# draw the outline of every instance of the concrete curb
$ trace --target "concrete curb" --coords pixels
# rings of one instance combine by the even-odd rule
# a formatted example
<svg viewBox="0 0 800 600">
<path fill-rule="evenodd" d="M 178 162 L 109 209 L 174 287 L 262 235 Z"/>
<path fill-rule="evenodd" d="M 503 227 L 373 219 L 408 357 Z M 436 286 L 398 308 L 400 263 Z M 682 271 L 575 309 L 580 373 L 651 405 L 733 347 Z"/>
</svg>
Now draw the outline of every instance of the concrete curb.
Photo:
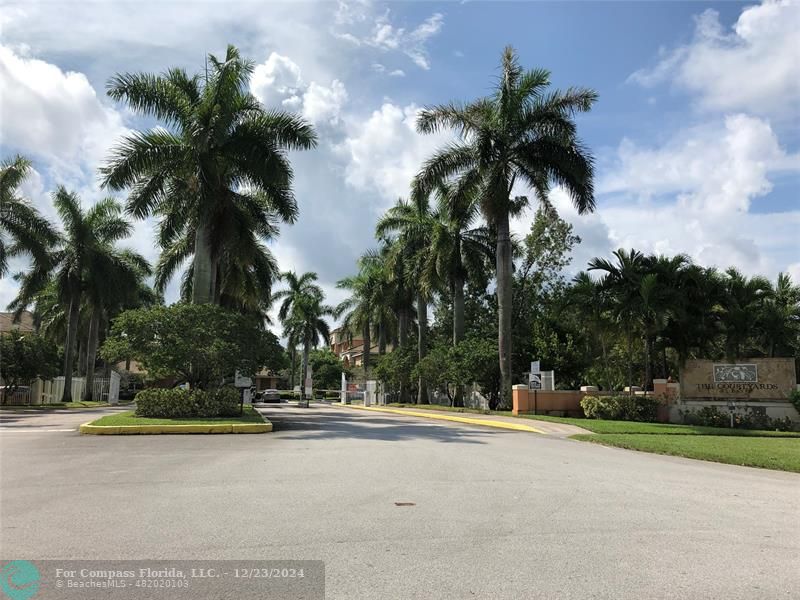
<svg viewBox="0 0 800 600">
<path fill-rule="evenodd" d="M 527 425 L 486 419 L 436 414 L 432 414 L 425 411 L 412 411 L 401 409 L 384 408 L 374 407 L 367 407 L 356 405 L 345 405 L 332 403 L 331 406 L 369 411 L 381 412 L 416 417 L 457 422 L 474 425 L 478 425 L 496 428 L 536 433 L 547 436 L 547 432 L 538 429 Z"/>
<path fill-rule="evenodd" d="M 265 423 L 229 424 L 220 424 L 162 425 L 112 426 L 101 426 L 93 425 L 89 422 L 79 425 L 79 434 L 92 435 L 123 435 L 146 434 L 255 434 L 273 432 L 273 424 L 260 413 L 259 414 Z"/>
</svg>

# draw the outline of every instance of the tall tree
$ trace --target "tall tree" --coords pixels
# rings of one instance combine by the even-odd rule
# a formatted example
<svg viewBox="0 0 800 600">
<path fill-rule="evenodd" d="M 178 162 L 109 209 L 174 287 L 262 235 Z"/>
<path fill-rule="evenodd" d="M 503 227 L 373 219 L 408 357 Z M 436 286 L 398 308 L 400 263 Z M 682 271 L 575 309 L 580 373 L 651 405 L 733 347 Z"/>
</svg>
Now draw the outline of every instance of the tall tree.
<svg viewBox="0 0 800 600">
<path fill-rule="evenodd" d="M 412 202 L 400 200 L 380 218 L 376 227 L 376 233 L 379 238 L 396 233 L 395 247 L 398 254 L 397 259 L 405 262 L 404 271 L 408 278 L 408 287 L 414 290 L 417 312 L 418 336 L 418 360 L 424 360 L 427 351 L 428 305 L 432 290 L 430 286 L 425 284 L 425 265 L 430 247 L 434 224 L 434 220 L 426 198 L 419 196 Z M 427 385 L 424 378 L 421 374 L 418 381 L 417 404 L 429 404 Z"/>
<path fill-rule="evenodd" d="M 235 47 L 228 46 L 224 60 L 210 54 L 205 75 L 190 76 L 182 69 L 173 68 L 160 76 L 145 73 L 116 75 L 109 83 L 108 92 L 113 99 L 126 101 L 131 109 L 144 116 L 160 119 L 165 125 L 147 131 L 130 134 L 116 147 L 107 163 L 101 170 L 104 185 L 117 190 L 131 187 L 126 211 L 141 219 L 153 214 L 161 218 L 160 241 L 166 249 L 191 230 L 193 234 L 192 303 L 219 302 L 218 268 L 231 225 L 238 219 L 248 219 L 266 226 L 274 215 L 288 223 L 296 220 L 298 209 L 291 187 L 293 173 L 286 151 L 310 149 L 316 145 L 316 136 L 311 125 L 295 115 L 279 111 L 266 111 L 247 88 L 255 64 L 242 58 Z"/>
<path fill-rule="evenodd" d="M 512 197 L 517 183 L 530 187 L 540 200 L 546 201 L 551 182 L 557 183 L 569 193 L 578 211 L 583 213 L 594 209 L 592 157 L 577 137 L 574 115 L 589 110 L 598 96 L 593 90 L 573 88 L 563 91 L 548 91 L 550 74 L 542 69 L 526 71 L 520 66 L 515 51 L 508 46 L 503 53 L 500 77 L 492 95 L 465 105 L 456 103 L 426 108 L 418 116 L 417 127 L 421 133 L 432 133 L 444 128 L 454 129 L 461 139 L 441 150 L 425 163 L 414 184 L 415 194 L 425 196 L 442 180 L 458 177 L 457 185 L 464 189 L 477 188 L 484 217 L 497 234 L 496 268 L 499 328 L 498 333 L 499 360 L 503 383 L 501 401 L 504 408 L 511 404 L 512 366 L 512 248 L 509 219 L 528 203 L 526 196 Z"/>
<path fill-rule="evenodd" d="M 337 284 L 337 288 L 349 291 L 350 296 L 341 302 L 335 309 L 335 316 L 343 319 L 343 327 L 351 340 L 355 332 L 361 335 L 363 347 L 363 365 L 365 381 L 369 379 L 369 373 L 372 343 L 372 332 L 375 325 L 373 318 L 380 315 L 376 305 L 382 299 L 380 295 L 380 288 L 383 283 L 383 274 L 379 266 L 367 256 L 359 261 L 359 274 L 342 279 Z"/>
<path fill-rule="evenodd" d="M 718 310 L 720 324 L 725 338 L 724 346 L 726 359 L 733 360 L 744 357 L 752 352 L 764 304 L 772 290 L 770 283 L 766 278 L 759 276 L 749 278 L 733 267 L 726 270 L 722 281 L 723 293 Z"/>
<path fill-rule="evenodd" d="M 31 169 L 30 161 L 20 156 L 0 162 L 0 277 L 4 276 L 8 269 L 8 257 L 24 253 L 28 253 L 38 263 L 46 262 L 48 258 L 48 248 L 57 241 L 57 234 L 48 221 L 42 217 L 29 201 L 19 196 L 17 189 Z"/>
<path fill-rule="evenodd" d="M 301 343 L 303 347 L 303 357 L 301 371 L 301 388 L 305 385 L 308 363 L 308 357 L 311 347 L 316 347 L 322 337 L 327 343 L 331 334 L 324 317 L 333 315 L 333 308 L 323 304 L 325 294 L 317 283 L 318 277 L 315 272 L 308 272 L 299 276 L 292 270 L 281 275 L 289 287 L 274 293 L 273 300 L 283 300 L 279 306 L 278 317 L 284 328 L 284 333 L 288 339 L 292 365 L 291 384 L 294 385 L 294 370 L 296 346 Z"/>
<path fill-rule="evenodd" d="M 465 287 L 468 279 L 481 280 L 485 278 L 489 261 L 494 258 L 494 241 L 489 227 L 475 225 L 480 209 L 472 193 L 456 194 L 455 188 L 444 183 L 437 188 L 437 207 L 431 216 L 430 244 L 422 254 L 423 270 L 421 280 L 422 285 L 432 291 L 436 290 L 445 295 L 452 301 L 453 312 L 452 333 L 452 345 L 456 346 L 465 338 Z M 464 386 L 457 384 L 453 399 L 453 406 L 463 406 Z"/>
<path fill-rule="evenodd" d="M 17 311 L 23 311 L 48 284 L 52 277 L 56 288 L 60 305 L 67 307 L 67 328 L 64 349 L 64 381 L 63 403 L 72 401 L 71 387 L 80 307 L 88 287 L 108 286 L 103 277 L 117 269 L 123 269 L 119 262 L 123 260 L 115 246 L 116 242 L 129 236 L 132 229 L 131 225 L 121 214 L 121 206 L 111 198 L 102 200 L 87 210 L 83 209 L 78 196 L 61 187 L 53 194 L 53 203 L 62 223 L 63 231 L 58 242 L 45 263 L 36 264 L 21 280 L 20 293 L 10 306 Z"/>
</svg>

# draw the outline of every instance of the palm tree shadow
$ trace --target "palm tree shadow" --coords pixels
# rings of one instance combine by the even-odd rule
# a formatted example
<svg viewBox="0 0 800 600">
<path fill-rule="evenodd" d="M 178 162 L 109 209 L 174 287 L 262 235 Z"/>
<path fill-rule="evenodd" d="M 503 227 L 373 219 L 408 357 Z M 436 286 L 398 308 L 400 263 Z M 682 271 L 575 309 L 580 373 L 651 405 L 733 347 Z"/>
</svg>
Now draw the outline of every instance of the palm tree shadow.
<svg viewBox="0 0 800 600">
<path fill-rule="evenodd" d="M 416 440 L 429 440 L 447 443 L 486 444 L 491 436 L 514 434 L 509 432 L 501 432 L 432 422 L 428 423 L 416 422 L 400 417 L 387 417 L 360 413 L 339 409 L 319 409 L 313 405 L 307 409 L 288 407 L 271 407 L 262 411 L 273 424 L 273 431 L 282 439 L 313 440 L 336 439 L 358 439 L 397 442 Z"/>
</svg>

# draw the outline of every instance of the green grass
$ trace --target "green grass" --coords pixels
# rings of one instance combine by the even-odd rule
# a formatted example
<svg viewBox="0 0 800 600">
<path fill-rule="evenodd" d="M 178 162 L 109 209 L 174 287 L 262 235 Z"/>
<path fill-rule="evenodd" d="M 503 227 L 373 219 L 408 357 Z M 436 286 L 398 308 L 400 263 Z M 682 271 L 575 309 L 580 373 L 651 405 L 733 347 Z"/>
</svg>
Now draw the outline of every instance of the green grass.
<svg viewBox="0 0 800 600">
<path fill-rule="evenodd" d="M 0 406 L 0 410 L 16 411 L 21 410 L 41 410 L 64 409 L 100 408 L 111 406 L 106 402 L 92 401 L 74 401 L 76 402 L 64 403 L 57 403 L 33 405 L 4 405 Z"/>
<path fill-rule="evenodd" d="M 710 435 L 629 434 L 613 434 L 585 435 L 571 436 L 575 439 L 634 450 L 685 457 L 730 464 L 796 472 L 800 472 L 800 439 L 765 437 L 745 437 Z"/>
<path fill-rule="evenodd" d="M 599 434 L 648 434 L 671 435 L 701 435 L 747 437 L 789 437 L 800 438 L 800 432 L 789 432 L 722 428 L 688 425 L 605 420 L 547 416 L 543 415 L 521 415 L 522 418 L 565 423 L 577 426 Z"/>
<path fill-rule="evenodd" d="M 209 425 L 263 423 L 263 419 L 255 409 L 249 406 L 244 406 L 244 415 L 233 417 L 205 418 L 191 418 L 169 419 L 136 417 L 133 411 L 129 411 L 112 415 L 107 415 L 91 422 L 91 425 L 100 426 L 126 426 L 149 425 Z"/>
</svg>

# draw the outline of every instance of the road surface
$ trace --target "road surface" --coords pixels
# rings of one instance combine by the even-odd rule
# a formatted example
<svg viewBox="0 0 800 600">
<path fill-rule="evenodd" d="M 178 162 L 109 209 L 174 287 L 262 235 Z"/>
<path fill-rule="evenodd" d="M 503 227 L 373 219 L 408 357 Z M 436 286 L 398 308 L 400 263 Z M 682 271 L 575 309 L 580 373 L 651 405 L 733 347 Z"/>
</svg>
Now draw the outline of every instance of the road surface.
<svg viewBox="0 0 800 600">
<path fill-rule="evenodd" d="M 34 414 L 4 418 L 0 428 L 0 555 L 13 558 L 158 559 L 318 559 L 326 562 L 326 598 L 422 598 L 597 599 L 718 598 L 728 600 L 797 598 L 800 581 L 800 475 L 633 452 L 561 438 L 324 406 L 302 409 L 282 405 L 264 409 L 277 430 L 266 435 L 156 436 L 79 436 L 74 430 L 87 414 Z"/>
</svg>

